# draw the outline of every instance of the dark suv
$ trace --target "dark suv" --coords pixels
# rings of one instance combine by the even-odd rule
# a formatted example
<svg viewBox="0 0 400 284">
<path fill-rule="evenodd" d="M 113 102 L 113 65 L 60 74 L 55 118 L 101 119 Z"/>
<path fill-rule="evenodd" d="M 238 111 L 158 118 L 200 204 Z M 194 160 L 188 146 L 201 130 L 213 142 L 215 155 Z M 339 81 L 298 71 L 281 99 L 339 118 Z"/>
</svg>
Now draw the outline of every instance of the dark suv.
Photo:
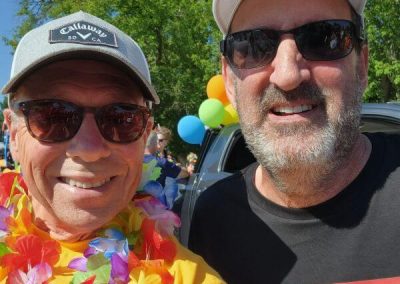
<svg viewBox="0 0 400 284">
<path fill-rule="evenodd" d="M 195 170 L 195 174 L 191 177 L 187 185 L 181 210 L 181 215 L 182 225 L 179 234 L 180 241 L 187 246 L 191 219 L 194 207 L 198 197 L 202 192 L 215 182 L 231 175 L 235 172 L 242 169 L 256 160 L 246 146 L 241 130 L 238 124 L 234 124 L 223 128 L 219 130 L 207 130 L 205 137 L 203 141 L 198 163 Z M 386 104 L 363 104 L 361 130 L 363 132 L 400 132 L 400 104 L 394 103 L 388 103 Z"/>
</svg>

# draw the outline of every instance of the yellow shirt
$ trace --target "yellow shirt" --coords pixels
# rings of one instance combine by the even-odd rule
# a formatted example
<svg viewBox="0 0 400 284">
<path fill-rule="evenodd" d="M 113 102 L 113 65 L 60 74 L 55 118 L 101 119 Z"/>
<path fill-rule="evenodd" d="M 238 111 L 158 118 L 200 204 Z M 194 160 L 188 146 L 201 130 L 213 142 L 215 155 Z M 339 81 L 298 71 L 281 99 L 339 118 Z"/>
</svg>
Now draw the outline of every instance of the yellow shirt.
<svg viewBox="0 0 400 284">
<path fill-rule="evenodd" d="M 196 255 L 184 247 L 177 241 L 175 237 L 171 236 L 164 239 L 172 241 L 176 248 L 176 253 L 171 262 L 164 260 L 160 260 L 162 267 L 166 269 L 173 278 L 173 284 L 188 284 L 195 283 L 214 284 L 225 283 L 214 269 L 208 266 L 200 256 Z M 82 258 L 84 252 L 89 246 L 91 240 L 87 240 L 72 243 L 57 241 L 61 249 L 58 261 L 52 267 L 52 275 L 47 283 L 70 283 L 77 271 L 67 267 L 73 258 Z M 39 229 L 31 222 L 29 213 L 31 209 L 25 210 L 30 207 L 30 203 L 26 195 L 23 195 L 14 205 L 16 209 L 13 215 L 13 224 L 8 235 L 5 239 L 10 238 L 5 242 L 0 240 L 4 244 L 12 243 L 22 236 L 33 235 L 38 237 L 42 240 L 51 240 L 49 234 Z M 148 220 L 148 216 L 144 216 L 144 211 L 135 206 L 131 206 L 115 218 L 109 225 L 121 225 L 122 231 L 129 233 L 125 228 L 129 227 L 131 231 L 138 231 L 135 229 L 140 228 L 144 219 Z M 146 267 L 146 263 L 151 263 L 153 260 L 145 260 L 141 259 L 142 266 L 138 266 L 130 272 L 130 279 L 128 283 L 149 284 L 162 283 L 162 279 L 160 275 L 150 270 L 142 270 L 142 267 Z M 4 265 L 0 265 L 0 283 L 6 283 L 9 272 Z M 133 217 L 127 218 L 131 212 Z M 98 280 L 93 283 L 100 283 Z M 129 223 L 125 221 L 129 219 Z M 24 211 L 25 214 L 20 213 Z"/>
</svg>

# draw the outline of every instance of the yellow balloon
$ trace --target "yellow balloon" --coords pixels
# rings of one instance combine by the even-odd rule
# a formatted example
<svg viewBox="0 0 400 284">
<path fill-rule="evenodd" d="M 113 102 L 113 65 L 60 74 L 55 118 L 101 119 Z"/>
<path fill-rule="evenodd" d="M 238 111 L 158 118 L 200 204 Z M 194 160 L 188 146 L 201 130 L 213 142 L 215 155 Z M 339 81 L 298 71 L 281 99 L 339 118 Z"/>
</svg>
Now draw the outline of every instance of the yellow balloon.
<svg viewBox="0 0 400 284">
<path fill-rule="evenodd" d="M 222 122 L 223 125 L 228 125 L 239 122 L 239 118 L 237 112 L 232 105 L 233 104 L 229 104 L 224 107 L 225 112 L 223 121 Z"/>
<path fill-rule="evenodd" d="M 207 88 L 206 89 L 208 98 L 212 98 L 220 100 L 223 104 L 224 105 L 230 104 L 226 94 L 224 82 L 222 75 L 216 75 L 211 78 L 207 84 Z"/>
</svg>

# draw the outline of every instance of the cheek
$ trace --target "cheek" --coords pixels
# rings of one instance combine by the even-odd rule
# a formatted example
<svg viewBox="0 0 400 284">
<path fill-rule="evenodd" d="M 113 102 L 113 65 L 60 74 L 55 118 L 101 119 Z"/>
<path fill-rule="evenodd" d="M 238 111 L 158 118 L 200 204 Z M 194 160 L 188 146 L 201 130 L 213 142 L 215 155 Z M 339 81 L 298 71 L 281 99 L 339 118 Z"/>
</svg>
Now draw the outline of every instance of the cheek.
<svg viewBox="0 0 400 284">
<path fill-rule="evenodd" d="M 318 66 L 316 67 L 311 69 L 313 76 L 312 76 L 316 84 L 322 88 L 337 89 L 342 89 L 344 85 L 346 79 L 348 79 L 349 74 L 347 74 L 347 72 L 341 68 L 336 67 L 332 66 Z"/>
<path fill-rule="evenodd" d="M 125 147 L 121 147 L 114 153 L 118 156 L 116 158 L 121 160 L 127 167 L 128 172 L 127 176 L 132 179 L 133 182 L 136 182 L 137 176 L 141 176 L 144 152 L 144 143 L 141 139 L 130 145 L 126 145 Z"/>
<path fill-rule="evenodd" d="M 323 90 L 329 94 L 327 98 L 327 106 L 328 112 L 338 114 L 343 107 L 347 104 L 354 99 L 356 83 L 355 67 L 348 61 L 339 66 L 335 65 L 331 65 L 319 66 L 312 69 L 313 77 L 317 85 Z"/>
<path fill-rule="evenodd" d="M 258 96 L 262 95 L 263 91 L 268 87 L 269 83 L 269 78 L 271 74 L 270 68 L 265 67 L 260 70 L 256 68 L 254 69 L 244 69 L 237 72 L 238 77 L 233 80 L 234 84 L 236 84 L 236 91 L 243 96 L 249 97 L 249 95 L 254 96 Z"/>
<path fill-rule="evenodd" d="M 349 82 L 353 82 L 355 79 L 357 71 L 358 59 L 354 52 L 352 54 L 340 60 L 323 62 L 325 64 L 318 64 L 317 62 L 314 64 L 310 64 L 310 70 L 312 74 L 313 81 L 322 88 L 326 88 L 334 90 L 339 90 L 342 94 L 346 93 Z"/>
<path fill-rule="evenodd" d="M 260 101 L 263 95 L 264 91 L 268 86 L 269 82 L 268 79 L 269 75 L 268 72 L 262 72 L 254 73 L 250 75 L 248 70 L 242 71 L 248 75 L 241 78 L 244 80 L 236 79 L 234 81 L 234 90 L 236 103 L 236 107 L 241 121 L 243 122 L 254 121 L 258 121 L 261 110 L 259 109 L 260 105 Z"/>
<path fill-rule="evenodd" d="M 17 137 L 17 142 L 19 161 L 21 165 L 21 171 L 27 184 L 29 184 L 29 192 L 39 200 L 49 199 L 53 191 L 48 189 L 53 188 L 55 181 L 54 176 L 58 176 L 60 168 L 60 163 L 57 163 L 65 156 L 65 151 L 58 146 L 50 146 L 38 143 L 38 141 L 31 137 L 29 133 L 19 133 Z"/>
<path fill-rule="evenodd" d="M 19 160 L 22 166 L 31 168 L 32 170 L 37 168 L 44 169 L 48 167 L 54 160 L 60 157 L 64 156 L 65 152 L 61 145 L 50 145 L 42 144 L 32 137 L 30 135 L 27 131 L 21 131 L 17 133 L 16 142 Z"/>
</svg>

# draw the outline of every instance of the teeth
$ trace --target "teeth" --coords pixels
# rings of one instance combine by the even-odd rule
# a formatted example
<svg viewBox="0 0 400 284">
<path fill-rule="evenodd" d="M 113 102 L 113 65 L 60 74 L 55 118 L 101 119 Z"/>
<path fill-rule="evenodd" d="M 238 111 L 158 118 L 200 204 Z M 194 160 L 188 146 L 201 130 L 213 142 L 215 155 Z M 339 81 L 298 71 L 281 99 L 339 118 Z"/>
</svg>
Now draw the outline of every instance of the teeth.
<svg viewBox="0 0 400 284">
<path fill-rule="evenodd" d="M 299 105 L 301 106 L 289 107 L 278 107 L 273 109 L 274 112 L 278 113 L 289 114 L 300 113 L 306 111 L 308 111 L 312 109 L 312 106 L 310 105 Z"/>
<path fill-rule="evenodd" d="M 94 183 L 85 183 L 73 180 L 69 178 L 63 178 L 63 181 L 68 184 L 72 186 L 87 189 L 92 188 L 99 187 L 110 181 L 110 178 L 107 178 L 102 181 L 101 181 Z"/>
</svg>

